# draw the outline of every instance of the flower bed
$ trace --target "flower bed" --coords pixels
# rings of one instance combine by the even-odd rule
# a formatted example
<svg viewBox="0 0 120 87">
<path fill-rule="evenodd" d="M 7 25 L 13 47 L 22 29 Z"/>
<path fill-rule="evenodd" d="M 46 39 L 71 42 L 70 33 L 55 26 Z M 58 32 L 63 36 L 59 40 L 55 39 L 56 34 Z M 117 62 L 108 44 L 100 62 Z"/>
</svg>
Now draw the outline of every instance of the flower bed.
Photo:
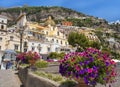
<svg viewBox="0 0 120 87">
<path fill-rule="evenodd" d="M 76 84 L 76 82 L 72 80 L 66 79 L 68 78 L 63 77 L 59 74 L 54 74 L 48 73 L 41 71 L 43 72 L 39 71 L 37 71 L 33 73 L 39 76 L 53 81 L 57 83 L 58 85 L 59 83 L 59 87 L 74 87 Z"/>
<path fill-rule="evenodd" d="M 112 60 L 110 59 L 109 55 L 108 55 L 105 53 L 103 53 L 96 49 L 92 48 L 89 48 L 84 51 L 82 52 L 75 52 L 69 53 L 65 55 L 63 60 L 62 60 L 60 65 L 59 67 L 59 71 L 62 76 L 64 76 L 75 79 L 80 80 L 78 79 L 83 79 L 84 81 L 87 85 L 91 85 L 93 86 L 97 84 L 97 83 L 104 84 L 110 83 L 114 81 L 116 75 L 115 71 L 116 63 Z"/>
</svg>

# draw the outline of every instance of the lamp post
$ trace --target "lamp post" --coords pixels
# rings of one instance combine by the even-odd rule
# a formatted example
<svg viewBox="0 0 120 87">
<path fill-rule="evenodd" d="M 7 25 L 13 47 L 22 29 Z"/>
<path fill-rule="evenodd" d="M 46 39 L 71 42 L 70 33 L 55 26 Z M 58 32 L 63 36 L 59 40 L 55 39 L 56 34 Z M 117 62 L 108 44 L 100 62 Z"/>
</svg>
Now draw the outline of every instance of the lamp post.
<svg viewBox="0 0 120 87">
<path fill-rule="evenodd" d="M 24 27 L 20 27 L 19 31 L 20 35 L 20 52 L 22 52 L 22 43 L 23 37 Z"/>
</svg>

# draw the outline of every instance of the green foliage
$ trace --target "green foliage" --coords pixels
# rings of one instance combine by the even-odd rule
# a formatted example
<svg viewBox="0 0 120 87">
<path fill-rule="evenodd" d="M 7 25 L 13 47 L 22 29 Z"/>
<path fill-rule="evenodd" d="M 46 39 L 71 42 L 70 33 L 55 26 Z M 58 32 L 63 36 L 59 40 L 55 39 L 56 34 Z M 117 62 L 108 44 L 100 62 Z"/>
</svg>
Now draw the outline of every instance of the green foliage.
<svg viewBox="0 0 120 87">
<path fill-rule="evenodd" d="M 47 56 L 52 59 L 57 58 L 57 53 L 56 52 L 52 52 Z"/>
<path fill-rule="evenodd" d="M 77 84 L 73 81 L 71 80 L 67 80 L 61 83 L 61 87 L 73 87 Z"/>
<path fill-rule="evenodd" d="M 97 42 L 93 41 L 89 41 L 89 38 L 88 40 L 84 34 L 80 34 L 73 32 L 71 32 L 68 37 L 68 40 L 69 44 L 75 47 L 77 43 L 77 45 L 81 47 L 80 48 L 78 47 L 78 50 L 81 51 L 82 51 L 82 47 L 84 49 L 88 47 L 92 47 L 95 48 L 100 49 L 100 45 L 101 46 L 99 42 L 95 41 Z"/>
<path fill-rule="evenodd" d="M 77 44 L 82 47 L 84 48 L 88 47 L 89 40 L 88 40 L 84 34 L 80 34 L 73 32 L 71 32 L 68 37 L 68 40 L 69 44 L 75 47 L 76 45 Z"/>
<path fill-rule="evenodd" d="M 61 52 L 63 53 L 52 52 L 47 56 L 51 59 L 59 59 L 63 58 L 63 57 L 65 53 Z"/>
<path fill-rule="evenodd" d="M 98 41 L 90 41 L 90 43 L 89 43 L 91 47 L 98 49 L 100 49 L 101 45 Z"/>
<path fill-rule="evenodd" d="M 58 75 L 58 76 L 53 77 L 53 81 L 57 81 L 57 82 L 62 80 L 62 77 Z"/>
<path fill-rule="evenodd" d="M 35 66 L 38 68 L 44 68 L 48 66 L 48 63 L 46 61 L 40 60 L 38 61 L 36 61 Z"/>
<path fill-rule="evenodd" d="M 58 59 L 62 59 L 64 57 L 65 53 L 63 51 L 62 53 L 58 53 Z"/>
<path fill-rule="evenodd" d="M 55 18 L 56 15 L 59 15 L 65 18 L 67 22 L 68 21 L 72 22 L 74 26 L 78 26 L 82 27 L 80 26 L 89 27 L 93 27 L 95 25 L 99 26 L 100 24 L 101 26 L 101 23 L 96 21 L 97 20 L 100 20 L 93 17 L 91 17 L 87 15 L 81 13 L 73 10 L 71 9 L 66 8 L 62 7 L 52 6 L 54 7 L 44 7 L 46 6 L 36 7 L 35 6 L 29 7 L 29 6 L 24 4 L 23 7 L 10 8 L 6 9 L 0 10 L 0 14 L 2 12 L 4 12 L 10 15 L 11 17 L 12 19 L 13 17 L 13 21 L 11 24 L 11 22 L 7 25 L 10 26 L 14 24 L 15 24 L 16 18 L 19 16 L 20 12 L 21 11 L 26 12 L 27 16 L 28 19 L 29 17 L 29 20 L 35 21 L 40 23 L 42 21 L 39 19 L 44 18 L 49 15 L 53 15 Z M 81 17 L 87 17 L 83 19 L 79 19 L 73 17 L 75 16 L 71 17 L 69 17 L 73 15 L 76 14 Z M 62 20 L 63 22 L 63 19 L 60 19 L 59 18 L 55 19 L 56 24 L 57 23 L 61 23 Z M 40 14 L 42 13 L 46 15 L 44 15 Z M 105 24 L 104 21 L 103 23 Z M 54 15 L 52 14 L 56 14 Z M 93 20 L 94 18 L 95 20 Z"/>
<path fill-rule="evenodd" d="M 59 83 L 63 82 L 65 79 L 60 75 L 52 74 L 43 72 L 35 71 L 37 72 L 33 72 L 38 75 L 49 79 Z"/>
<path fill-rule="evenodd" d="M 119 59 L 120 61 L 120 54 L 113 51 L 111 51 L 112 58 L 117 59 Z"/>
<path fill-rule="evenodd" d="M 94 20 L 92 19 L 94 18 L 86 18 L 88 17 L 82 19 L 81 17 L 81 19 L 73 18 L 66 18 L 66 20 L 72 22 L 73 25 L 75 26 L 84 27 L 88 27 L 101 26 L 101 22 L 97 22 L 98 19 Z M 106 23 L 104 22 L 104 24 L 108 24 Z"/>
</svg>

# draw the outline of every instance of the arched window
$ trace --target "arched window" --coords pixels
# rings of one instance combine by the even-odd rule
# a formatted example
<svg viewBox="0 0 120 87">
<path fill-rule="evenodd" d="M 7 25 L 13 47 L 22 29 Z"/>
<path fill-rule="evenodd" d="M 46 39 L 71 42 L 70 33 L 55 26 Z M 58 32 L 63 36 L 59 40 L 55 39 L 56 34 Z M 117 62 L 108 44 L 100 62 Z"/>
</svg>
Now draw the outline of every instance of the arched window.
<svg viewBox="0 0 120 87">
<path fill-rule="evenodd" d="M 10 36 L 10 40 L 13 40 L 14 37 L 12 36 Z"/>
<path fill-rule="evenodd" d="M 1 29 L 4 29 L 4 25 L 1 25 Z"/>
</svg>

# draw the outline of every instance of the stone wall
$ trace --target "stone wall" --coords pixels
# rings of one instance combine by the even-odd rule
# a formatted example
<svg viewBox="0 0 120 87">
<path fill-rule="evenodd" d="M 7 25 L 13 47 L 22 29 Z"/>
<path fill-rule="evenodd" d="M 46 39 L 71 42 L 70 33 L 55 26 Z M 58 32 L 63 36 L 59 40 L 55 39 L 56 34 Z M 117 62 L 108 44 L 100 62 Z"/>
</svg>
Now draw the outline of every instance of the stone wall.
<svg viewBox="0 0 120 87">
<path fill-rule="evenodd" d="M 59 87 L 59 84 L 55 83 L 55 82 L 50 80 L 46 78 L 41 77 L 34 74 L 26 68 L 20 68 L 19 72 L 18 73 L 20 79 L 24 86 L 25 87 Z"/>
<path fill-rule="evenodd" d="M 27 80 L 28 73 L 28 69 L 26 68 L 20 68 L 18 72 L 18 75 L 23 85 L 25 85 Z"/>
</svg>

